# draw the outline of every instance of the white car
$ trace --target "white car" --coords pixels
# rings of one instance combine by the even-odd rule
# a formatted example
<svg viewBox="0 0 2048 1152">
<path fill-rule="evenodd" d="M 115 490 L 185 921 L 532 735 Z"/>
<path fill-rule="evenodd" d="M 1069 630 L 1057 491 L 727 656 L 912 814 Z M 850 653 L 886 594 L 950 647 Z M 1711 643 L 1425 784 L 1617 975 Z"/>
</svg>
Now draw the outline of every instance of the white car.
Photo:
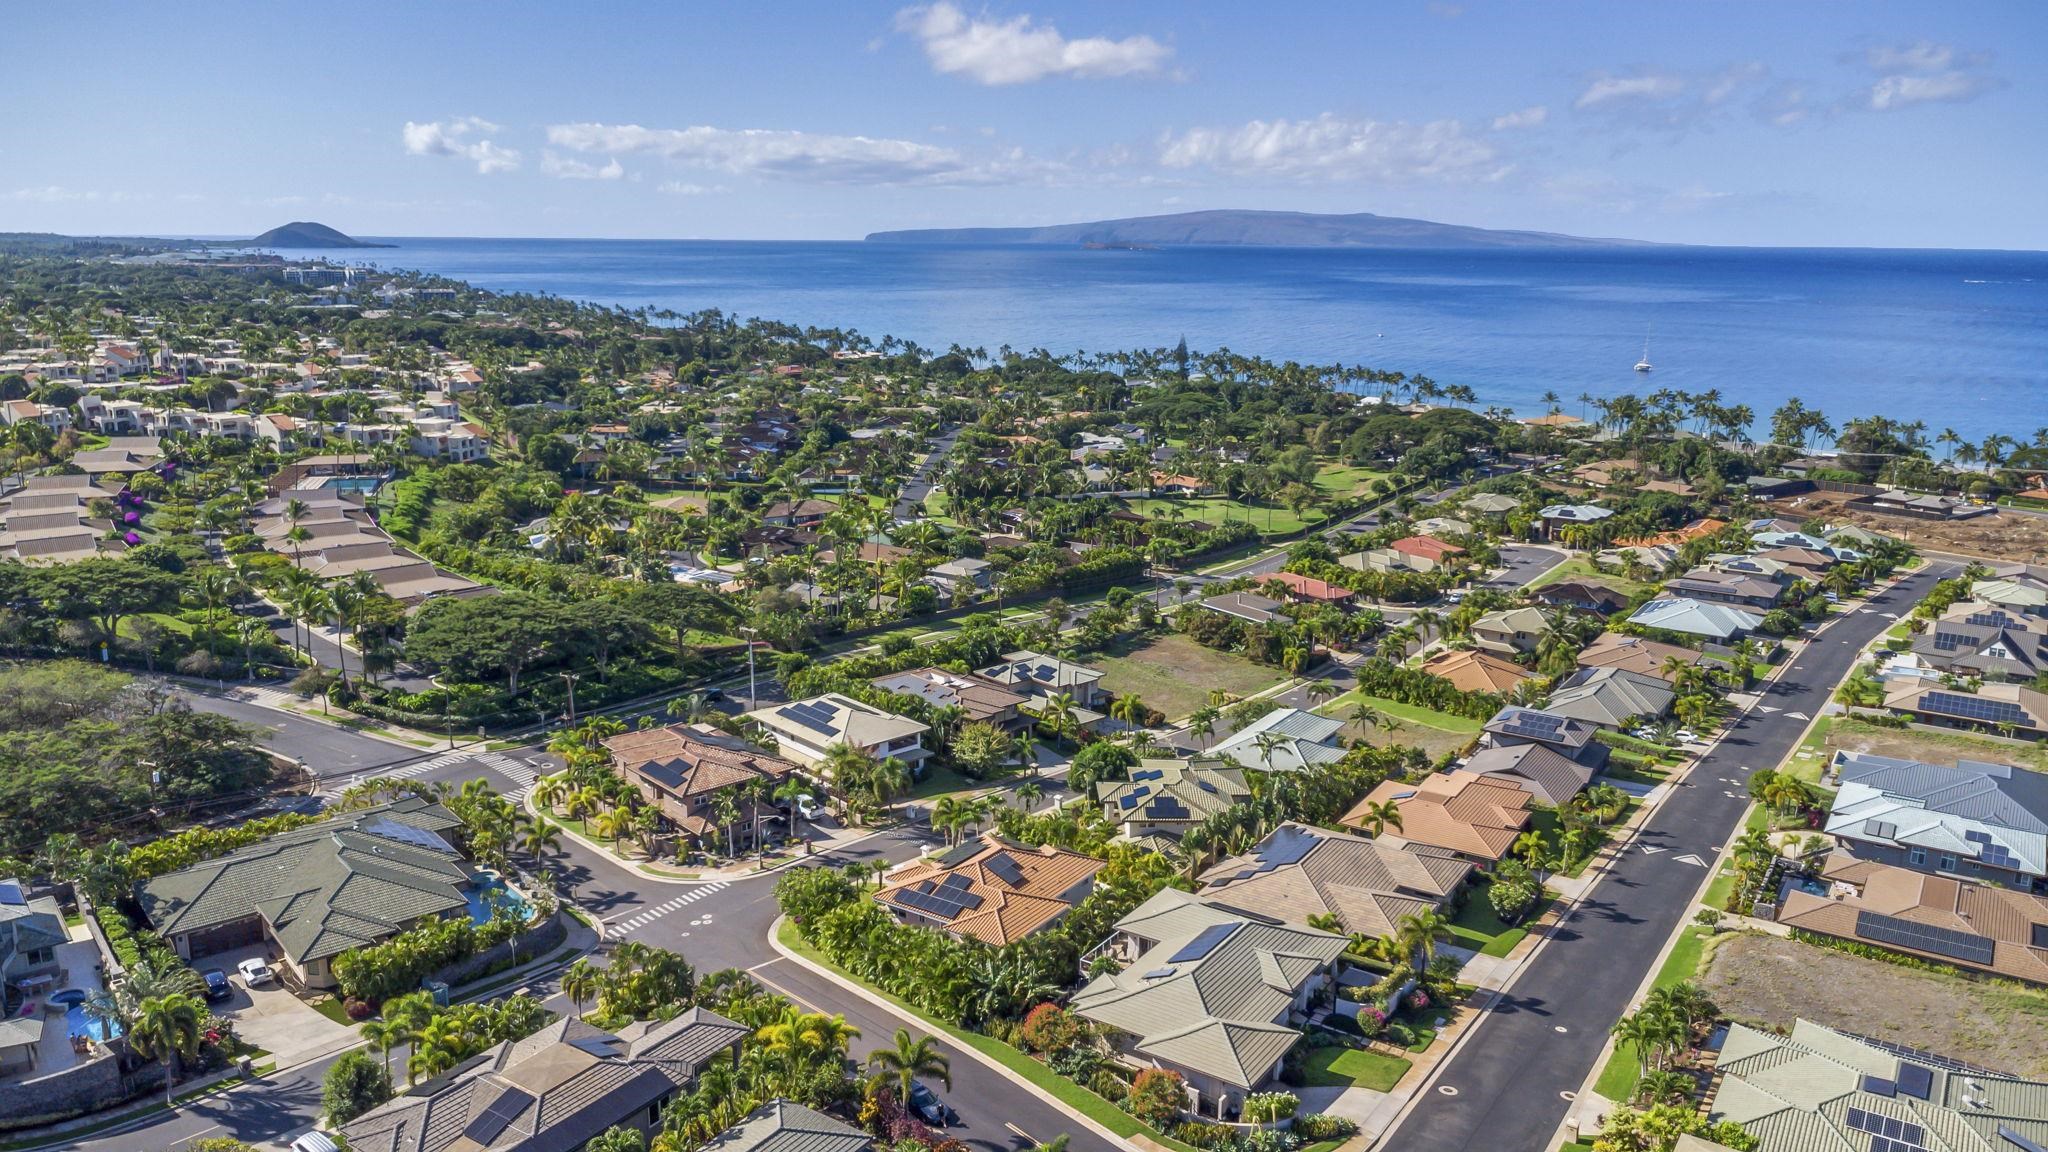
<svg viewBox="0 0 2048 1152">
<path fill-rule="evenodd" d="M 273 982 L 277 977 L 266 961 L 260 958 L 251 958 L 240 961 L 236 968 L 247 986 L 253 987 Z"/>
<path fill-rule="evenodd" d="M 810 795 L 803 795 L 796 798 L 795 803 L 796 810 L 804 820 L 814 822 L 826 815 L 826 809 Z"/>
<path fill-rule="evenodd" d="M 1685 743 L 1690 743 L 1699 741 L 1702 737 L 1688 729 L 1681 729 L 1674 733 L 1674 738 L 1679 741 Z"/>
</svg>

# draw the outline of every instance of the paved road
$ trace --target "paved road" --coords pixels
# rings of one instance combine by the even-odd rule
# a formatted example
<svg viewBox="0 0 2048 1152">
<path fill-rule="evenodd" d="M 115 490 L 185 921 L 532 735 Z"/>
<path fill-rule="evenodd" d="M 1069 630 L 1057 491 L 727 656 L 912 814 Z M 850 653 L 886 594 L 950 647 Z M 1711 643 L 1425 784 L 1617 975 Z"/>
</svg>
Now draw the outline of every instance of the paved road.
<svg viewBox="0 0 2048 1152">
<path fill-rule="evenodd" d="M 1504 589 L 1517 589 L 1527 586 L 1569 558 L 1569 553 L 1561 549 L 1538 545 L 1504 545 L 1498 550 L 1505 571 L 1500 575 L 1483 582 L 1480 587 Z"/>
<path fill-rule="evenodd" d="M 930 440 L 924 455 L 904 485 L 891 514 L 898 520 L 912 520 L 921 517 L 923 502 L 934 486 L 932 479 L 933 473 L 950 453 L 962 429 L 957 427 Z"/>
<path fill-rule="evenodd" d="M 1953 565 L 1935 564 L 1870 602 L 1872 608 L 1833 622 L 1768 688 L 1757 707 L 1691 770 L 1687 783 L 1666 800 L 1632 844 L 1470 1033 L 1402 1121 L 1379 1145 L 1400 1152 L 1543 1152 L 1570 1106 L 1561 1094 L 1576 1091 L 1591 1070 L 1613 1022 L 1623 1014 L 1673 929 L 1692 914 L 1694 894 L 1747 807 L 1746 781 L 1755 770 L 1773 768 L 1788 754 L 1868 642 L 1903 615 Z"/>
<path fill-rule="evenodd" d="M 347 775 L 418 759 L 430 754 L 234 698 L 233 685 L 221 692 L 201 691 L 182 686 L 175 689 L 175 695 L 191 704 L 194 709 L 223 715 L 258 728 L 261 742 L 283 756 L 303 760 L 311 770 L 325 778 Z"/>
</svg>

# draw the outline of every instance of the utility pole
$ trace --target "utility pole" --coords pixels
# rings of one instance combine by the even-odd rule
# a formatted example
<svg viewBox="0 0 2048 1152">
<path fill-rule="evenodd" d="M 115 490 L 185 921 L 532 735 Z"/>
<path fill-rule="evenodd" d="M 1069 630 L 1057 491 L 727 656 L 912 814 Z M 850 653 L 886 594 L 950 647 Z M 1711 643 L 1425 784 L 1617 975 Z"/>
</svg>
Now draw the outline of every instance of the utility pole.
<svg viewBox="0 0 2048 1152">
<path fill-rule="evenodd" d="M 758 707 L 756 689 L 754 645 L 758 630 L 750 626 L 740 626 L 739 631 L 746 635 L 749 671 L 748 711 L 755 711 Z"/>
<path fill-rule="evenodd" d="M 575 716 L 575 707 L 574 688 L 575 684 L 580 678 L 579 674 L 564 672 L 559 674 L 565 681 L 567 685 L 568 707 L 566 721 L 573 724 Z"/>
</svg>

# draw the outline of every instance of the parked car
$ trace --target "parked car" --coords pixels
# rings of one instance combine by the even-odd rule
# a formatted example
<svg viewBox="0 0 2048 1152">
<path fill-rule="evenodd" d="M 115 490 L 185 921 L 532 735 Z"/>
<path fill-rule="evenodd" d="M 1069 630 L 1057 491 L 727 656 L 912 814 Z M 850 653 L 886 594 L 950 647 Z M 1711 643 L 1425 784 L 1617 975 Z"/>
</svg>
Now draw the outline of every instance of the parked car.
<svg viewBox="0 0 2048 1152">
<path fill-rule="evenodd" d="M 1674 733 L 1674 738 L 1679 741 L 1685 743 L 1692 743 L 1700 740 L 1701 738 L 1698 734 L 1688 729 L 1681 729 Z"/>
<path fill-rule="evenodd" d="M 922 1082 L 912 1081 L 911 1105 L 928 1126 L 944 1128 L 959 1122 L 958 1114 Z"/>
<path fill-rule="evenodd" d="M 233 993 L 232 985 L 227 975 L 221 969 L 207 969 L 200 974 L 204 985 L 205 998 L 209 1001 L 219 1001 L 231 997 Z"/>
<path fill-rule="evenodd" d="M 236 968 L 247 986 L 253 987 L 274 982 L 277 976 L 266 961 L 260 958 L 250 958 L 240 962 Z"/>
<path fill-rule="evenodd" d="M 725 699 L 726 695 L 722 689 L 713 687 L 702 690 L 701 695 L 706 703 L 718 703 Z"/>
<path fill-rule="evenodd" d="M 807 794 L 797 797 L 795 801 L 795 808 L 805 820 L 815 822 L 826 815 L 826 809 L 812 796 Z"/>
</svg>

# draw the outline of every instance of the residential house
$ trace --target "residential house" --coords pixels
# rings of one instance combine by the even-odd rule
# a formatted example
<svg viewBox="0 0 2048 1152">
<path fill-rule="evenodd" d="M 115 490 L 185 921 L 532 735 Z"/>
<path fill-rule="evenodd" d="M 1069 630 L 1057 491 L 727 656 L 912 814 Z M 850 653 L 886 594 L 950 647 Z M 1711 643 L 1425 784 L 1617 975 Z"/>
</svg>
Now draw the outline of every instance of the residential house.
<svg viewBox="0 0 2048 1152">
<path fill-rule="evenodd" d="M 1778 580 L 1750 573 L 1703 566 L 1693 569 L 1667 582 L 1664 590 L 1671 596 L 1713 603 L 1739 605 L 1765 611 L 1777 606 L 1789 587 Z"/>
<path fill-rule="evenodd" d="M 1517 510 L 1520 506 L 1519 501 L 1512 497 L 1499 493 L 1482 492 L 1469 496 L 1462 502 L 1462 506 L 1467 512 L 1485 516 L 1504 516 Z"/>
<path fill-rule="evenodd" d="M 1284 618 L 1281 602 L 1255 593 L 1239 591 L 1220 594 L 1202 599 L 1200 603 L 1203 608 L 1256 625 L 1264 625 Z"/>
<path fill-rule="evenodd" d="M 662 1131 L 663 1113 L 714 1063 L 736 1063 L 740 1044 L 753 1030 L 708 1010 L 694 1007 L 667 1021 L 635 1021 L 609 1033 L 568 1014 L 526 1037 L 498 1044 L 340 1126 L 350 1152 L 574 1152 L 610 1128 L 636 1130 L 644 1140 Z"/>
<path fill-rule="evenodd" d="M 2023 615 L 2048 618 L 2048 586 L 2029 579 L 2008 577 L 1977 580 L 1971 585 L 1971 597 Z"/>
<path fill-rule="evenodd" d="M 1654 573 L 1660 573 L 1669 569 L 1678 560 L 1678 549 L 1673 545 L 1624 545 L 1600 550 L 1594 554 L 1595 563 L 1604 568 L 1629 569 L 1632 563 L 1638 564 Z"/>
<path fill-rule="evenodd" d="M 1933 1149 L 1979 1152 L 2033 1152 L 2048 1144 L 2048 1085 L 1798 1020 L 1787 1035 L 1731 1024 L 1714 1064 L 1719 1087 L 1706 1111 L 1709 1122 L 1734 1122 L 1758 1140 L 1757 1152 L 1924 1152 Z"/>
<path fill-rule="evenodd" d="M 1474 871 L 1472 864 L 1452 853 L 1420 844 L 1339 834 L 1293 822 L 1283 823 L 1250 851 L 1224 860 L 1202 874 L 1199 893 L 1213 904 L 1306 926 L 1312 917 L 1333 916 L 1342 932 L 1376 938 L 1394 935 L 1406 917 L 1442 908 Z"/>
<path fill-rule="evenodd" d="M 1545 539 L 1554 541 L 1559 539 L 1565 530 L 1578 526 L 1595 524 L 1612 516 L 1612 510 L 1595 505 L 1581 504 L 1556 504 L 1543 507 L 1538 512 Z"/>
<path fill-rule="evenodd" d="M 991 832 L 935 854 L 922 856 L 898 866 L 884 877 L 874 898 L 902 922 L 937 928 L 957 938 L 972 938 L 997 947 L 1007 946 L 1057 923 L 1093 891 L 1095 876 L 1106 864 L 1093 856 L 1049 845 L 1034 847 L 1018 844 Z"/>
<path fill-rule="evenodd" d="M 1457 566 L 1467 554 L 1464 548 L 1430 535 L 1417 534 L 1395 540 L 1387 546 L 1387 550 L 1400 556 L 1399 566 L 1422 572 L 1431 572 Z"/>
<path fill-rule="evenodd" d="M 812 498 L 806 498 L 794 501 L 784 500 L 771 503 L 762 510 L 761 518 L 764 525 L 779 527 L 814 527 L 838 511 L 839 506 L 831 502 Z"/>
<path fill-rule="evenodd" d="M 1929 625 L 1926 631 L 1913 637 L 1910 650 L 1928 666 L 1942 672 L 1994 680 L 2032 681 L 2048 670 L 2048 619 L 2021 614 L 1985 601 L 1959 601 Z"/>
<path fill-rule="evenodd" d="M 722 837 L 731 837 L 735 845 L 751 841 L 758 815 L 780 815 L 773 807 L 742 795 L 753 786 L 772 790 L 799 769 L 793 761 L 760 750 L 733 735 L 707 724 L 677 725 L 624 732 L 602 741 L 620 772 L 680 835 L 701 843 L 714 843 Z M 721 801 L 731 801 L 730 820 L 721 817 Z"/>
<path fill-rule="evenodd" d="M 1825 895 L 1787 884 L 1774 919 L 1792 928 L 1911 955 L 1933 962 L 2037 984 L 2048 984 L 2048 897 L 1991 883 L 1940 876 L 1865 859 L 1840 849 L 1828 856 L 1819 878 L 1827 887 Z"/>
<path fill-rule="evenodd" d="M 1470 522 L 1449 516 L 1436 516 L 1417 521 L 1412 526 L 1416 533 L 1434 538 L 1449 536 L 1471 536 L 1475 528 Z"/>
<path fill-rule="evenodd" d="M 1462 692 L 1479 692 L 1505 695 L 1513 691 L 1523 683 L 1536 678 L 1535 674 L 1510 661 L 1483 651 L 1462 649 L 1449 649 L 1437 653 L 1422 664 L 1420 671 L 1445 680 Z"/>
<path fill-rule="evenodd" d="M 813 771 L 822 768 L 834 746 L 843 744 L 877 760 L 891 756 L 912 765 L 914 771 L 931 753 L 921 744 L 928 725 L 877 708 L 836 692 L 810 699 L 760 708 L 743 715 L 776 737 L 780 754 Z"/>
<path fill-rule="evenodd" d="M 1604 632 L 1578 654 L 1577 662 L 1580 667 L 1601 668 L 1612 667 L 1654 676 L 1669 681 L 1672 677 L 1666 666 L 1675 659 L 1689 667 L 1707 662 L 1708 656 L 1700 650 L 1614 632 Z"/>
<path fill-rule="evenodd" d="M 1883 707 L 1894 713 L 1907 715 L 1924 724 L 2038 738 L 2048 731 L 2048 694 L 2018 683 L 1984 683 L 1973 693 L 1947 687 L 1938 682 L 1902 682 L 1888 686 Z"/>
<path fill-rule="evenodd" d="M 259 943 L 281 954 L 287 980 L 316 991 L 334 988 L 331 959 L 350 949 L 374 945 L 424 921 L 469 914 L 475 880 L 455 845 L 461 822 L 445 808 L 419 797 L 408 797 L 272 836 L 230 853 L 143 882 L 137 903 L 150 925 L 185 961 Z"/>
<path fill-rule="evenodd" d="M 1675 692 L 1670 682 L 1651 675 L 1618 668 L 1581 668 L 1559 683 L 1553 690 L 1544 710 L 1550 714 L 1575 718 L 1602 727 L 1619 730 L 1636 721 L 1652 721 L 1662 718 L 1669 710 L 1675 698 Z"/>
<path fill-rule="evenodd" d="M 69 940 L 59 903 L 51 896 L 29 898 L 26 886 L 18 879 L 0 880 L 0 1017 L 5 1017 L 9 991 L 30 995 L 39 986 L 44 992 L 57 978 L 57 949 Z"/>
<path fill-rule="evenodd" d="M 102 537 L 114 526 L 108 521 L 88 518 L 90 502 L 111 495 L 94 484 L 91 475 L 79 474 L 29 477 L 21 488 L 0 499 L 0 556 L 34 566 L 67 563 L 99 554 Z"/>
<path fill-rule="evenodd" d="M 703 1145 L 700 1152 L 872 1152 L 873 1140 L 865 1131 L 794 1102 L 778 1098 L 755 1109 L 747 1118 Z"/>
<path fill-rule="evenodd" d="M 1532 794 L 1537 802 L 1552 807 L 1562 807 L 1586 787 L 1596 772 L 1592 767 L 1569 758 L 1543 743 L 1525 743 L 1512 746 L 1493 746 L 1476 751 L 1454 771 L 1510 780 Z"/>
<path fill-rule="evenodd" d="M 1341 761 L 1346 751 L 1336 740 L 1346 722 L 1297 708 L 1285 707 L 1273 710 L 1206 750 L 1205 756 L 1229 760 L 1245 768 L 1271 772 L 1292 772 Z"/>
<path fill-rule="evenodd" d="M 1744 638 L 1763 624 L 1763 616 L 1756 612 L 1729 604 L 1714 603 L 1688 598 L 1659 597 L 1644 604 L 1628 617 L 1628 622 L 1649 628 L 1698 636 L 1724 643 Z"/>
<path fill-rule="evenodd" d="M 1433 773 L 1418 783 L 1385 780 L 1338 820 L 1345 826 L 1367 832 L 1374 824 L 1367 814 L 1381 803 L 1392 803 L 1399 815 L 1398 822 L 1390 820 L 1373 835 L 1398 843 L 1411 843 L 1451 852 L 1485 869 L 1505 858 L 1516 838 L 1530 825 L 1535 795 L 1512 780 L 1487 773 Z"/>
<path fill-rule="evenodd" d="M 1610 615 L 1627 607 L 1631 599 L 1626 594 L 1602 584 L 1584 580 L 1565 580 L 1532 590 L 1531 597 L 1546 606 Z"/>
<path fill-rule="evenodd" d="M 1169 1068 L 1185 1078 L 1192 1111 L 1222 1119 L 1236 1114 L 1246 1097 L 1275 1078 L 1287 1053 L 1303 1038 L 1299 1028 L 1316 996 L 1329 986 L 1349 938 L 1229 909 L 1207 898 L 1167 887 L 1119 920 L 1109 950 L 1123 963 L 1119 970 L 1091 978 L 1069 1003 L 1074 1013 L 1102 1027 L 1116 1056 L 1132 1066 Z"/>
<path fill-rule="evenodd" d="M 1270 592 L 1276 592 L 1292 602 L 1315 605 L 1343 606 L 1355 599 L 1357 593 L 1344 586 L 1290 572 L 1279 572 L 1258 578 L 1260 587 Z"/>
<path fill-rule="evenodd" d="M 932 567 L 925 572 L 925 580 L 947 597 L 984 592 L 989 589 L 992 575 L 992 564 L 979 558 L 964 557 L 952 559 Z"/>
<path fill-rule="evenodd" d="M 1484 727 L 1485 738 L 1491 746 L 1510 747 L 1531 743 L 1543 744 L 1573 760 L 1597 769 L 1605 764 L 1609 748 L 1596 740 L 1597 725 L 1582 719 L 1556 714 L 1543 710 L 1509 705 L 1501 709 Z"/>
<path fill-rule="evenodd" d="M 1102 685 L 1102 671 L 1025 648 L 1016 652 L 1006 652 L 1000 662 L 977 670 L 974 675 L 1028 698 L 1028 710 L 1041 711 L 1056 697 L 1072 697 L 1076 723 L 1085 730 L 1096 728 L 1109 717 L 1103 712 L 1110 704 L 1110 693 Z"/>
<path fill-rule="evenodd" d="M 1118 826 L 1118 838 L 1132 842 L 1158 836 L 1173 841 L 1210 816 L 1252 798 L 1242 770 L 1221 759 L 1206 757 L 1194 760 L 1143 758 L 1124 781 L 1097 781 L 1093 789 L 1108 821 Z"/>
<path fill-rule="evenodd" d="M 870 683 L 884 691 L 917 697 L 937 708 L 951 707 L 961 709 L 967 720 L 992 724 L 1004 731 L 1014 733 L 1029 728 L 1033 721 L 1021 711 L 1028 698 L 992 682 L 931 667 L 896 672 L 873 678 Z"/>
<path fill-rule="evenodd" d="M 1728 522 L 1713 518 L 1699 518 L 1691 521 L 1680 528 L 1643 537 L 1627 539 L 1617 542 L 1624 546 L 1656 546 L 1676 548 L 1693 540 L 1711 536 L 1728 527 Z M 1691 495 L 1690 485 L 1684 485 L 1685 491 L 1679 492 L 1668 487 L 1660 488 L 1654 483 L 1641 486 L 1645 491 L 1671 491 L 1675 494 Z"/>
<path fill-rule="evenodd" d="M 1524 606 L 1489 612 L 1474 621 L 1470 630 L 1474 644 L 1482 650 L 1508 656 L 1534 654 L 1550 624 L 1541 609 Z"/>
<path fill-rule="evenodd" d="M 25 399 L 17 399 L 0 402 L 0 420 L 9 426 L 28 424 L 39 424 L 54 434 L 61 434 L 72 426 L 71 412 L 67 407 L 45 404 Z"/>
<path fill-rule="evenodd" d="M 2048 892 L 2048 777 L 2007 765 L 1964 760 L 1951 767 L 1841 750 L 1834 761 L 1840 782 L 1824 830 L 1855 858 L 1958 877 L 1989 880 L 2020 890 Z"/>
</svg>

